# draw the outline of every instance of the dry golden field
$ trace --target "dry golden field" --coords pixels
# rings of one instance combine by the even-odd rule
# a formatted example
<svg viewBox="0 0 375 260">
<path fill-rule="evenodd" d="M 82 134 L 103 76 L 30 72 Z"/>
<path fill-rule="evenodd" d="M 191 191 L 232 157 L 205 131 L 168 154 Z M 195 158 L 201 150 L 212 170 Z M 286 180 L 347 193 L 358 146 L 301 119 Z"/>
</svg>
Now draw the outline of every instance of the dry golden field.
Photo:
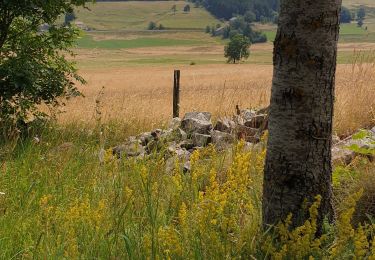
<svg viewBox="0 0 375 260">
<path fill-rule="evenodd" d="M 95 122 L 96 112 L 99 108 L 103 122 L 116 121 L 138 126 L 138 131 L 145 130 L 161 126 L 170 119 L 172 112 L 172 97 L 173 69 L 181 69 L 181 114 L 187 111 L 199 110 L 212 112 L 216 116 L 233 114 L 235 105 L 242 107 L 259 107 L 266 106 L 269 100 L 272 77 L 272 65 L 246 64 L 235 65 L 229 64 L 197 65 L 193 66 L 186 65 L 178 66 L 167 65 L 157 66 L 148 65 L 144 66 L 128 66 L 103 68 L 98 63 L 98 68 L 82 69 L 81 73 L 88 82 L 86 86 L 80 87 L 86 98 L 78 98 L 69 102 L 64 113 L 59 116 L 60 122 L 79 122 L 90 123 Z M 360 127 L 373 123 L 375 104 L 375 71 L 373 55 L 359 53 L 355 54 L 358 58 L 348 65 L 338 65 L 337 76 L 335 130 L 340 134 L 344 135 Z M 99 94 L 103 88 L 103 94 Z"/>
</svg>

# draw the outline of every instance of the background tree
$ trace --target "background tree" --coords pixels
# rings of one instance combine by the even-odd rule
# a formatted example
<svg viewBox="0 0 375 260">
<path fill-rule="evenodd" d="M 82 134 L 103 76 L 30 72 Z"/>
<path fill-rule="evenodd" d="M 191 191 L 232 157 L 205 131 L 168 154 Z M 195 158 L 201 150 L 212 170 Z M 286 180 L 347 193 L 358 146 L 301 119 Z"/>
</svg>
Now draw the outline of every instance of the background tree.
<svg viewBox="0 0 375 260">
<path fill-rule="evenodd" d="M 345 7 L 342 7 L 340 17 L 340 23 L 350 23 L 352 20 L 352 15 L 349 9 Z"/>
<path fill-rule="evenodd" d="M 81 95 L 75 86 L 75 81 L 84 82 L 82 78 L 78 75 L 73 63 L 64 58 L 66 54 L 71 54 L 70 48 L 79 32 L 72 27 L 63 25 L 56 25 L 59 17 L 67 13 L 72 13 L 75 6 L 84 5 L 85 0 L 74 0 L 70 1 L 62 0 L 41 1 L 37 0 L 30 0 L 26 1 L 1 1 L 0 6 L 0 126 L 3 131 L 11 131 L 10 126 L 18 127 L 33 119 L 48 116 L 38 110 L 41 103 L 53 108 L 64 103 L 62 97 L 66 98 Z M 37 30 L 43 24 L 51 25 L 50 29 L 46 32 L 41 33 Z"/>
<path fill-rule="evenodd" d="M 75 16 L 74 10 L 73 12 L 69 12 L 65 14 L 65 18 L 64 21 L 65 25 L 68 25 L 76 19 L 76 14 Z"/>
<path fill-rule="evenodd" d="M 249 39 L 243 35 L 237 34 L 231 38 L 230 42 L 226 45 L 224 50 L 225 54 L 223 55 L 228 59 L 227 62 L 230 63 L 235 63 L 248 58 L 250 54 L 249 48 L 251 44 Z"/>
<path fill-rule="evenodd" d="M 361 20 L 359 19 L 364 20 L 366 15 L 366 11 L 364 7 L 360 7 L 357 13 L 357 19 L 359 20 Z"/>
<path fill-rule="evenodd" d="M 191 9 L 189 4 L 187 4 L 184 8 L 184 12 L 190 12 Z"/>
<path fill-rule="evenodd" d="M 366 15 L 366 11 L 364 7 L 360 7 L 357 13 L 357 25 L 360 27 L 362 27 L 364 23 L 364 20 Z"/>
<path fill-rule="evenodd" d="M 285 219 L 292 212 L 292 226 L 297 226 L 303 224 L 306 218 L 306 209 L 318 194 L 322 197 L 317 224 L 321 225 L 324 217 L 333 218 L 331 178 L 332 174 L 331 157 L 332 135 L 332 125 L 337 48 L 339 29 L 339 19 L 341 0 L 319 0 L 309 1 L 281 0 L 281 6 L 279 24 L 274 45 L 274 71 L 269 118 L 269 136 L 265 168 L 263 198 L 263 222 L 265 226 L 275 224 Z"/>
<path fill-rule="evenodd" d="M 147 29 L 150 30 L 156 30 L 157 28 L 157 24 L 155 22 L 151 21 L 152 22 L 149 22 Z"/>
</svg>

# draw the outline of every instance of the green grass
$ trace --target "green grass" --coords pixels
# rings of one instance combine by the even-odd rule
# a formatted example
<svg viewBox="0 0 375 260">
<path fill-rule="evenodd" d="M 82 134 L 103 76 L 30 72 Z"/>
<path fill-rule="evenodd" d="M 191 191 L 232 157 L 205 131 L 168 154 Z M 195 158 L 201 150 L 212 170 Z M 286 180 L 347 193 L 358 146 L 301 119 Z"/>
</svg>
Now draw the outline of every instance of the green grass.
<svg viewBox="0 0 375 260">
<path fill-rule="evenodd" d="M 99 2 L 95 4 L 89 4 L 87 5 L 90 10 L 84 9 L 80 9 L 76 11 L 77 16 L 77 20 L 81 21 L 91 28 L 98 30 L 143 30 L 147 29 L 148 23 L 152 21 L 163 24 L 166 27 L 170 29 L 203 29 L 208 25 L 215 25 L 221 21 L 219 21 L 202 8 L 194 8 L 192 3 L 190 3 L 183 1 L 132 1 L 128 2 Z M 184 13 L 183 9 L 186 4 L 190 4 L 192 10 L 188 13 Z M 173 5 L 177 5 L 177 10 L 176 15 L 170 10 Z"/>
<path fill-rule="evenodd" d="M 178 39 L 158 38 L 139 38 L 126 40 L 124 39 L 96 40 L 95 41 L 91 35 L 85 35 L 77 41 L 77 47 L 82 48 L 86 48 L 90 49 L 94 48 L 105 49 L 126 49 L 135 48 L 150 47 L 173 46 L 189 46 L 202 44 L 203 42 L 196 40 L 188 40 L 186 39 L 182 40 Z"/>
<path fill-rule="evenodd" d="M 355 23 L 351 23 L 353 24 L 342 24 L 340 27 L 340 37 L 339 41 L 342 42 L 375 42 L 375 32 L 370 31 L 372 24 L 369 24 L 369 30 L 366 30 L 363 28 L 358 27 Z M 272 30 L 273 31 L 263 31 L 267 36 L 268 41 L 272 41 L 274 40 L 276 35 L 276 31 Z"/>
<path fill-rule="evenodd" d="M 38 133 L 41 142 L 37 144 L 31 139 L 20 140 L 15 146 L 5 143 L 0 153 L 0 259 L 222 259 L 229 257 L 235 259 L 270 259 L 269 254 L 277 254 L 268 250 L 271 245 L 285 254 L 285 259 L 291 259 L 298 254 L 302 260 L 313 254 L 318 259 L 350 259 L 356 251 L 352 243 L 357 245 L 359 230 L 351 231 L 355 236 L 347 236 L 345 230 L 352 230 L 350 218 L 355 206 L 355 194 L 365 182 L 365 194 L 371 195 L 374 179 L 374 166 L 364 161 L 335 171 L 335 202 L 339 212 L 337 226 L 327 224 L 326 236 L 322 245 L 316 248 L 314 225 L 308 223 L 292 234 L 281 233 L 280 240 L 273 241 L 271 236 L 261 229 L 262 185 L 265 151 L 258 152 L 243 150 L 239 144 L 225 153 L 217 152 L 212 148 L 206 148 L 194 154 L 191 173 L 186 173 L 179 167 L 172 171 L 166 171 L 166 159 L 169 153 L 155 152 L 145 159 L 123 158 L 119 160 L 112 156 L 110 147 L 123 141 L 133 126 L 119 125 L 105 125 L 100 128 L 86 128 L 78 123 L 67 127 L 51 126 Z M 99 162 L 98 153 L 104 143 L 107 150 L 103 163 Z M 331 248 L 340 240 L 339 256 L 333 254 Z M 365 230 L 371 234 L 375 229 L 370 224 Z M 363 253 L 375 254 L 367 245 Z M 374 238 L 368 237 L 370 245 Z"/>
</svg>

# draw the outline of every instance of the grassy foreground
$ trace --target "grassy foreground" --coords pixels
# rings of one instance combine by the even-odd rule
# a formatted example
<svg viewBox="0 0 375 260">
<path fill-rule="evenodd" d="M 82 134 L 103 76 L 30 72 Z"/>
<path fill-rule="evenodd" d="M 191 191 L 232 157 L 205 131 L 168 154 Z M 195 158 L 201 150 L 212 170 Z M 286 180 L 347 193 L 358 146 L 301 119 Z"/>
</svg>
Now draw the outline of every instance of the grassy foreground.
<svg viewBox="0 0 375 260">
<path fill-rule="evenodd" d="M 336 197 L 335 204 L 339 218 L 335 225 L 326 224 L 323 236 L 316 238 L 316 212 L 320 198 L 309 208 L 311 218 L 301 227 L 293 231 L 288 231 L 288 221 L 271 232 L 264 232 L 261 228 L 261 208 L 262 176 L 265 152 L 263 145 L 254 150 L 246 149 L 241 142 L 227 152 L 221 154 L 211 147 L 192 154 L 192 173 L 184 173 L 176 160 L 174 170 L 166 171 L 166 153 L 161 151 L 145 159 L 124 158 L 120 160 L 114 159 L 109 151 L 105 152 L 101 164 L 98 157 L 99 150 L 103 147 L 107 149 L 125 138 L 120 128 L 108 125 L 97 128 L 81 128 L 76 125 L 69 127 L 46 127 L 39 135 L 41 142 L 37 143 L 32 139 L 21 140 L 15 147 L 3 146 L 0 173 L 0 259 L 186 259 L 222 259 L 226 258 L 283 259 L 348 259 L 356 256 L 359 260 L 375 254 L 374 223 L 353 227 L 351 217 L 365 216 L 373 194 L 375 177 L 374 165 L 362 158 L 347 167 L 337 167 L 334 174 L 335 193 Z M 361 208 L 354 208 L 358 200 Z M 365 195 L 360 200 L 362 187 Z M 7 154 L 7 147 L 14 150 Z"/>
</svg>

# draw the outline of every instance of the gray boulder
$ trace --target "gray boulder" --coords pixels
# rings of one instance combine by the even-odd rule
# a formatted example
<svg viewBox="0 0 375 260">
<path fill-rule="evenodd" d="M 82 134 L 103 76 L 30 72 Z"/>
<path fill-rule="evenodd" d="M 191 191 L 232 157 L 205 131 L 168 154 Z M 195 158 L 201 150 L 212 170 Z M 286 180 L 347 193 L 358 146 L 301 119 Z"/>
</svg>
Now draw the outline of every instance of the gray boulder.
<svg viewBox="0 0 375 260">
<path fill-rule="evenodd" d="M 165 141 L 165 142 L 178 141 L 182 141 L 187 139 L 187 135 L 185 131 L 184 132 L 181 128 L 178 128 L 174 129 L 169 129 L 165 130 L 160 134 L 159 139 Z"/>
<path fill-rule="evenodd" d="M 151 135 L 151 132 L 145 132 L 138 136 L 138 138 L 141 142 L 142 145 L 145 146 L 155 138 Z"/>
<path fill-rule="evenodd" d="M 221 118 L 220 120 L 219 118 L 214 128 L 214 130 L 220 131 L 222 132 L 231 133 L 235 130 L 236 126 L 236 123 L 233 121 L 227 118 Z"/>
<path fill-rule="evenodd" d="M 245 142 L 250 142 L 255 143 L 259 141 L 259 133 L 258 129 L 253 128 L 242 125 L 237 125 L 236 130 L 237 138 L 240 139 L 247 141 Z"/>
<path fill-rule="evenodd" d="M 211 137 L 212 136 L 203 134 L 195 133 L 194 133 L 192 137 L 192 140 L 195 147 L 204 147 L 208 145 L 211 141 Z"/>
<path fill-rule="evenodd" d="M 118 158 L 120 158 L 125 155 L 126 156 L 131 157 L 135 157 L 145 153 L 145 149 L 142 145 L 141 141 L 138 139 L 131 138 L 129 141 L 123 144 L 116 147 L 114 147 L 112 151 L 115 156 L 116 154 Z"/>
<path fill-rule="evenodd" d="M 212 129 L 211 114 L 207 112 L 189 112 L 191 113 L 186 113 L 181 123 L 181 128 L 189 135 L 187 136 L 194 134 L 192 133 L 208 134 L 211 129 Z"/>
<path fill-rule="evenodd" d="M 194 148 L 195 146 L 193 142 L 194 141 L 190 139 L 186 139 L 188 140 L 185 140 L 179 143 L 179 145 L 182 149 L 183 148 L 187 150 L 190 150 Z"/>
<path fill-rule="evenodd" d="M 220 150 L 224 150 L 228 148 L 233 144 L 235 140 L 234 136 L 228 133 L 222 132 L 215 130 L 211 132 L 212 144 L 214 144 L 217 149 Z"/>
<path fill-rule="evenodd" d="M 356 147 L 360 149 L 375 149 L 375 142 L 374 144 L 375 133 L 373 134 L 372 135 L 372 131 L 369 131 L 370 136 L 362 139 L 356 140 L 354 140 L 352 136 L 335 144 L 333 148 L 332 149 L 332 162 L 335 164 L 339 163 L 348 164 L 359 154 L 349 148 L 353 146 Z M 372 158 L 373 156 L 369 155 L 368 156 Z"/>
<path fill-rule="evenodd" d="M 243 119 L 245 123 L 246 122 L 253 120 L 251 119 L 257 115 L 257 114 L 255 110 L 245 109 L 246 110 L 242 110 L 240 115 Z"/>
<path fill-rule="evenodd" d="M 169 126 L 170 129 L 174 129 L 175 130 L 181 127 L 181 122 L 183 121 L 179 118 L 177 117 L 175 118 L 174 118 L 170 121 Z"/>
</svg>

